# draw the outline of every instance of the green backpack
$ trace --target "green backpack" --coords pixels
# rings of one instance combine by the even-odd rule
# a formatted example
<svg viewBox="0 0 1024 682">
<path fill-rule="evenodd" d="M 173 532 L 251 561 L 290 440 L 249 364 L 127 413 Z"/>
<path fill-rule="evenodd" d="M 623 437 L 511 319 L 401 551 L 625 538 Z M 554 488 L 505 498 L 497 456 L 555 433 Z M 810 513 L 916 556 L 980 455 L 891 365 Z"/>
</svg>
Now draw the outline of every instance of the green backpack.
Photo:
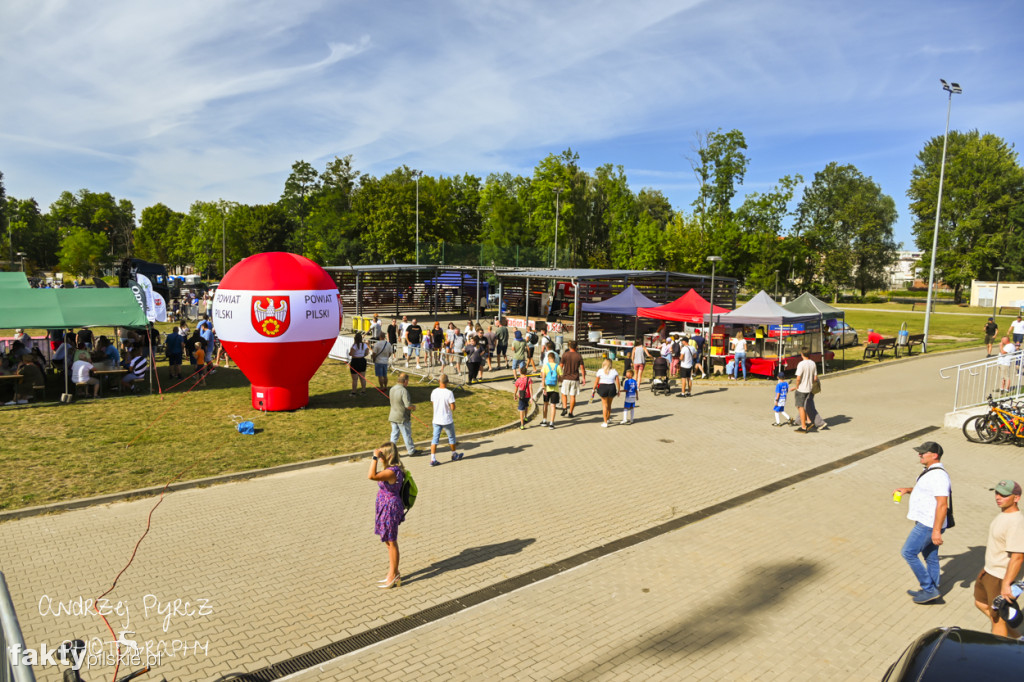
<svg viewBox="0 0 1024 682">
<path fill-rule="evenodd" d="M 404 470 L 404 482 L 401 491 L 401 497 L 406 511 L 412 508 L 418 495 L 418 488 L 409 470 Z"/>
</svg>

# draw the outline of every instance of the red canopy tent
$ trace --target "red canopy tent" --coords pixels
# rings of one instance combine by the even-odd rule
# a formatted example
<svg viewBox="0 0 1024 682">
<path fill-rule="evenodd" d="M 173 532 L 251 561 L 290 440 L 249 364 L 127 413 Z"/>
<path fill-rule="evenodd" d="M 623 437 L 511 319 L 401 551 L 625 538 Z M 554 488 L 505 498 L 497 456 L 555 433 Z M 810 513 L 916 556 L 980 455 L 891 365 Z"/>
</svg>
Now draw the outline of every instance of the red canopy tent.
<svg viewBox="0 0 1024 682">
<path fill-rule="evenodd" d="M 705 315 L 709 314 L 711 304 L 691 288 L 681 297 L 665 305 L 654 307 L 643 307 L 637 309 L 637 316 L 645 318 L 696 323 L 702 323 Z M 728 309 L 715 306 L 712 314 L 724 314 L 732 312 Z"/>
</svg>

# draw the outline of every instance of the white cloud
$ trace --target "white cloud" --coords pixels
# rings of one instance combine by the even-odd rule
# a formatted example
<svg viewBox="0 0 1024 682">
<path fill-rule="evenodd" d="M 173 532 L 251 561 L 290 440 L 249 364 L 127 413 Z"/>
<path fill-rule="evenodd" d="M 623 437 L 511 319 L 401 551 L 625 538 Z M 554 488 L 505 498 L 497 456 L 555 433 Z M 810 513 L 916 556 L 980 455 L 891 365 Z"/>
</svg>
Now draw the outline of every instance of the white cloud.
<svg viewBox="0 0 1024 682">
<path fill-rule="evenodd" d="M 587 168 L 608 162 L 628 167 L 633 187 L 661 187 L 677 207 L 689 204 L 695 187 L 686 158 L 694 130 L 739 128 L 745 133 L 753 156 L 746 188 L 769 186 L 785 173 L 812 175 L 829 161 L 864 163 L 889 194 L 901 197 L 913 155 L 925 140 L 941 131 L 943 103 L 936 78 L 961 80 L 966 94 L 956 102 L 955 127 L 991 126 L 1012 141 L 1021 132 L 1015 70 L 1020 54 L 1011 3 L 934 1 L 926 12 L 903 3 L 788 0 L 761 2 L 677 0 L 518 2 L 375 3 L 302 0 L 297 2 L 188 0 L 163 6 L 126 0 L 95 3 L 52 1 L 0 4 L 0 122 L 0 164 L 10 194 L 52 201 L 61 190 L 87 187 L 132 199 L 139 208 L 160 200 L 183 210 L 192 200 L 222 197 L 252 203 L 276 200 L 293 161 L 302 158 L 320 167 L 330 158 L 352 153 L 360 170 L 382 174 L 403 163 L 433 174 L 524 172 L 549 152 L 584 148 Z"/>
</svg>

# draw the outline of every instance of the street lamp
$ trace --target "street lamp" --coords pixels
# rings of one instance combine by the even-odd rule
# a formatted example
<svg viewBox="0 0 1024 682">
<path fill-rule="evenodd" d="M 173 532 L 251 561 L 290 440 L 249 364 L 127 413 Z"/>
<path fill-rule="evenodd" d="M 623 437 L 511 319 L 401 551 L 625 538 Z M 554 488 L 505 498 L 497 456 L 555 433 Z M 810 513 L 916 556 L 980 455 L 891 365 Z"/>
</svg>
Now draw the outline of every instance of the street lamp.
<svg viewBox="0 0 1024 682">
<path fill-rule="evenodd" d="M 775 301 L 778 302 L 778 280 L 779 270 L 775 268 L 774 274 L 775 272 Z"/>
<path fill-rule="evenodd" d="M 554 268 L 557 269 L 557 255 L 558 233 L 559 222 L 560 202 L 559 203 L 560 194 L 563 190 L 559 186 L 553 189 L 556 196 L 556 215 L 555 230 L 554 253 Z"/>
<path fill-rule="evenodd" d="M 24 274 L 25 270 L 25 258 L 27 254 L 28 253 L 22 252 L 17 252 L 17 256 L 21 259 L 21 270 Z"/>
<path fill-rule="evenodd" d="M 715 264 L 723 259 L 721 257 L 712 255 L 706 258 L 712 265 L 711 286 L 709 306 L 709 322 L 706 342 L 707 348 L 707 353 L 708 373 L 710 374 L 712 369 L 711 360 L 711 356 L 713 329 L 713 317 L 715 284 Z"/>
<path fill-rule="evenodd" d="M 932 306 L 934 274 L 937 246 L 937 240 L 940 221 L 943 185 L 944 181 L 944 168 L 947 148 L 949 123 L 951 108 L 952 94 L 962 94 L 961 86 L 957 83 L 948 83 L 940 78 L 944 91 L 948 92 L 947 116 L 942 156 L 940 168 L 940 180 L 938 190 L 937 206 L 930 263 L 928 290 L 926 304 L 926 314 L 924 328 L 924 338 L 922 344 L 923 353 L 928 351 L 928 336 Z"/>
<path fill-rule="evenodd" d="M 223 205 L 221 206 L 222 214 L 222 272 L 221 277 L 223 278 L 226 273 L 226 213 Z"/>
<path fill-rule="evenodd" d="M 416 264 L 420 265 L 419 230 L 419 180 L 422 175 L 422 171 L 413 171 L 412 174 L 416 183 L 416 217 L 415 215 L 416 223 Z"/>
<path fill-rule="evenodd" d="M 1001 273 L 1004 269 L 1003 265 L 994 268 L 997 273 L 997 285 L 995 291 L 993 303 L 993 314 L 992 312 L 993 321 L 996 316 L 1000 277 Z"/>
</svg>

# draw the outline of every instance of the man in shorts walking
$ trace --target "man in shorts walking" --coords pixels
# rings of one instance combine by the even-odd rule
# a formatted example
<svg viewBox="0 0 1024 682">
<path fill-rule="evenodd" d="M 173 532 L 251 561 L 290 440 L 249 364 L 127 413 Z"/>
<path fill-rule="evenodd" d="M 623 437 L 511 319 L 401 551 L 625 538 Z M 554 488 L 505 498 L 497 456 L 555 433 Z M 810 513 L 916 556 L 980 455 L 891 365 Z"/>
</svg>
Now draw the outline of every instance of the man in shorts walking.
<svg viewBox="0 0 1024 682">
<path fill-rule="evenodd" d="M 1024 343 L 1024 318 L 1019 314 L 1016 320 L 1011 323 L 1011 329 L 1013 342 L 1017 350 L 1020 350 L 1022 343 Z"/>
<path fill-rule="evenodd" d="M 806 348 L 800 350 L 802 358 L 796 369 L 796 377 L 795 402 L 799 412 L 801 426 L 794 430 L 805 433 L 815 428 L 813 422 L 809 420 L 806 406 L 816 378 L 816 365 L 808 356 Z"/>
<path fill-rule="evenodd" d="M 456 451 L 456 439 L 453 414 L 455 407 L 455 397 L 453 392 L 447 387 L 448 381 L 447 375 L 443 373 L 438 378 L 439 386 L 432 391 L 430 398 L 433 405 L 433 416 L 432 420 L 433 428 L 431 447 L 431 457 L 430 466 L 437 466 L 436 451 L 440 438 L 441 430 L 445 431 L 451 451 L 451 462 L 462 460 L 463 455 Z"/>
<path fill-rule="evenodd" d="M 409 357 L 415 357 L 416 361 L 416 368 L 421 370 L 420 359 L 423 333 L 422 329 L 415 318 L 411 322 L 406 328 L 405 335 L 407 349 L 406 364 L 407 368 L 409 365 Z"/>
<path fill-rule="evenodd" d="M 495 332 L 495 349 L 497 368 L 500 370 L 502 366 L 502 360 L 505 359 L 506 368 L 509 364 L 507 355 L 509 339 L 509 330 L 505 319 L 501 318 L 498 328 Z"/>
<path fill-rule="evenodd" d="M 1000 512 L 990 525 L 983 569 L 978 576 L 974 588 L 975 606 L 990 619 L 992 634 L 1017 639 L 1021 634 L 1008 625 L 990 606 L 999 595 L 1010 602 L 1014 600 L 1011 587 L 1024 565 L 1024 517 L 1018 507 L 1022 492 L 1021 485 L 1012 480 L 1002 480 L 994 488 L 996 504 L 1000 507 Z"/>
<path fill-rule="evenodd" d="M 539 426 L 546 426 L 550 429 L 554 429 L 555 417 L 559 401 L 558 383 L 559 367 L 555 359 L 553 351 L 544 351 L 544 361 L 541 368 L 541 374 L 543 379 L 544 401 L 544 417 Z"/>
<path fill-rule="evenodd" d="M 561 391 L 562 407 L 561 412 L 562 416 L 574 417 L 574 411 L 581 384 L 585 383 L 586 372 L 582 357 L 577 350 L 577 343 L 574 339 L 568 342 L 569 349 L 562 356 L 559 372 L 562 376 Z"/>
<path fill-rule="evenodd" d="M 989 317 L 985 327 L 985 343 L 987 347 L 987 353 L 986 357 L 990 357 L 992 354 L 992 348 L 993 344 L 996 339 L 998 331 L 998 326 L 992 317 Z"/>
<path fill-rule="evenodd" d="M 683 396 L 689 398 L 692 394 L 692 373 L 694 368 L 696 351 L 689 343 L 687 338 L 683 337 L 680 342 L 681 343 L 680 354 L 680 375 L 682 380 Z"/>
</svg>

